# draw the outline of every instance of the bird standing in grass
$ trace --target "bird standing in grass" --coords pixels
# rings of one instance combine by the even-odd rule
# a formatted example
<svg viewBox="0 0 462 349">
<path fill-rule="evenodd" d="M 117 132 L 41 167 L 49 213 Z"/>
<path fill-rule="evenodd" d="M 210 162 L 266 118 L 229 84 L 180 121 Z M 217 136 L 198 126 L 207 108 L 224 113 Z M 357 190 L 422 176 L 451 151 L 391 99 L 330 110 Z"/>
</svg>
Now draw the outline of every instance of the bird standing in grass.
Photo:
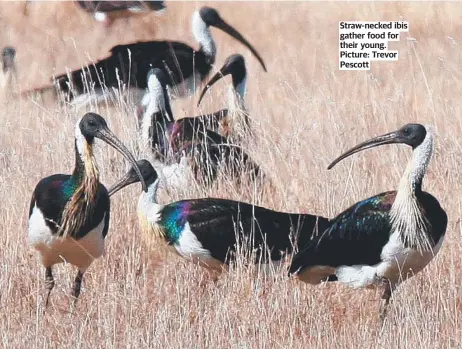
<svg viewBox="0 0 462 349">
<path fill-rule="evenodd" d="M 108 127 L 105 120 L 99 114 L 87 113 L 77 122 L 75 129 L 75 154 L 76 160 L 73 175 L 57 174 L 42 179 L 37 185 L 33 193 L 30 205 L 28 234 L 29 244 L 37 250 L 41 258 L 42 263 L 46 270 L 45 276 L 48 290 L 46 301 L 48 306 L 50 294 L 54 286 L 54 280 L 52 272 L 53 265 L 63 262 L 69 263 L 79 268 L 74 284 L 72 293 L 76 301 L 79 296 L 83 275 L 94 259 L 98 258 L 104 253 L 104 241 L 109 228 L 110 208 L 110 202 L 107 190 L 104 185 L 99 182 L 99 173 L 93 152 L 94 139 L 99 138 L 116 149 L 133 164 L 134 171 L 142 182 L 143 189 L 146 190 L 146 185 L 133 156 Z"/>
<path fill-rule="evenodd" d="M 249 121 L 249 116 L 245 104 L 245 100 L 247 76 L 247 71 L 244 57 L 239 54 L 233 54 L 228 57 L 222 67 L 206 84 L 200 95 L 197 106 L 199 106 L 205 94 L 210 88 L 214 84 L 226 76 L 231 74 L 232 80 L 232 85 L 228 93 L 228 108 L 214 113 L 219 119 L 220 128 L 219 132 L 223 135 L 238 140 L 244 136 L 249 135 L 251 131 Z"/>
<path fill-rule="evenodd" d="M 332 220 L 329 227 L 321 235 L 295 256 L 290 269 L 290 273 L 297 273 L 298 278 L 302 281 L 314 284 L 327 280 L 341 282 L 356 288 L 378 286 L 383 287 L 384 304 L 381 311 L 381 319 L 384 319 L 392 293 L 400 283 L 422 270 L 438 252 L 442 244 L 447 226 L 447 216 L 436 198 L 422 190 L 422 184 L 433 150 L 433 134 L 421 124 L 407 124 L 398 130 L 372 139 L 362 143 L 349 150 L 331 163 L 329 169 L 343 159 L 359 151 L 381 145 L 399 143 L 412 146 L 413 154 L 396 191 L 384 192 L 355 204 L 340 214 Z"/>
<path fill-rule="evenodd" d="M 208 75 L 216 59 L 216 46 L 210 31 L 211 26 L 220 29 L 239 41 L 251 51 L 266 71 L 266 66 L 258 53 L 248 41 L 235 29 L 224 21 L 215 9 L 208 7 L 203 7 L 194 12 L 192 19 L 192 29 L 194 37 L 199 44 L 199 50 L 195 50 L 191 47 L 181 42 L 171 41 L 149 41 L 118 45 L 112 48 L 109 56 L 83 69 L 79 69 L 56 77 L 57 83 L 62 91 L 77 95 L 86 92 L 94 94 L 98 99 L 103 97 L 110 87 L 118 88 L 122 83 L 133 88 L 144 89 L 148 88 L 147 75 L 151 68 L 160 68 L 168 71 L 169 79 L 169 84 L 172 88 L 173 97 L 186 97 L 194 93 L 201 83 Z M 79 96 L 79 100 L 85 100 L 88 96 Z"/>
<path fill-rule="evenodd" d="M 220 165 L 228 166 L 229 174 L 236 179 L 246 173 L 253 179 L 258 178 L 261 172 L 259 168 L 243 150 L 229 143 L 226 138 L 208 129 L 206 121 L 199 118 L 186 118 L 174 120 L 167 90 L 168 77 L 163 70 L 155 68 L 150 71 L 148 82 L 150 96 L 148 105 L 141 119 L 141 131 L 143 148 L 151 148 L 154 152 L 156 159 L 169 167 L 161 165 L 164 177 L 169 177 L 167 172 L 175 172 L 171 169 L 180 168 L 182 172 L 187 169 L 183 164 L 188 162 L 196 179 L 210 185 L 216 178 Z"/>
<path fill-rule="evenodd" d="M 210 198 L 183 200 L 164 205 L 157 204 L 156 193 L 159 181 L 157 173 L 147 160 L 139 160 L 138 164 L 148 188 L 147 192 L 141 194 L 138 203 L 138 213 L 141 227 L 144 232 L 150 234 L 159 244 L 166 243 L 171 249 L 182 257 L 218 273 L 230 262 L 234 260 L 239 247 L 246 251 L 254 252 L 252 263 L 277 263 L 283 260 L 285 255 L 292 252 L 295 246 L 305 246 L 313 236 L 327 227 L 328 219 L 320 216 L 280 212 L 275 211 L 247 203 L 224 199 Z M 126 186 L 139 181 L 133 167 L 121 180 L 109 189 L 110 196 Z"/>
</svg>

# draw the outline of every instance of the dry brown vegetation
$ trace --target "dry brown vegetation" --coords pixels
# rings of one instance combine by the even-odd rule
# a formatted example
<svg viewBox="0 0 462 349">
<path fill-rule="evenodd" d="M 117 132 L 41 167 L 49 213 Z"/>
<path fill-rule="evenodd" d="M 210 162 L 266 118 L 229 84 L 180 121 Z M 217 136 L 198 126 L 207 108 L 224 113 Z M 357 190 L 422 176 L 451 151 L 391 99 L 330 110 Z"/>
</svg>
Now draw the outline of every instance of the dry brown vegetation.
<svg viewBox="0 0 462 349">
<path fill-rule="evenodd" d="M 75 121 L 85 112 L 57 105 L 53 98 L 8 100 L 0 111 L 0 196 L 3 200 L 0 228 L 0 348 L 371 348 L 462 348 L 461 312 L 462 300 L 460 227 L 462 168 L 461 73 L 462 3 L 348 3 L 254 2 L 250 3 L 213 3 L 226 19 L 247 36 L 265 58 L 269 72 L 265 75 L 254 58 L 241 46 L 214 29 L 219 51 L 218 66 L 229 53 L 244 53 L 250 73 L 247 102 L 258 138 L 247 148 L 274 182 L 274 187 L 256 188 L 254 193 L 237 190 L 233 185 L 218 185 L 207 192 L 195 187 L 162 200 L 210 195 L 243 200 L 276 209 L 333 216 L 351 204 L 376 193 L 396 188 L 411 151 L 405 147 L 386 147 L 364 153 L 327 172 L 326 167 L 332 159 L 357 142 L 413 121 L 433 125 L 437 136 L 436 150 L 423 186 L 436 196 L 448 213 L 449 225 L 443 249 L 427 269 L 401 286 L 396 293 L 389 316 L 381 332 L 378 319 L 379 292 L 359 291 L 334 284 L 314 288 L 286 278 L 283 271 L 275 277 L 254 277 L 252 271 L 239 266 L 216 283 L 208 282 L 203 270 L 172 255 L 165 256 L 147 246 L 137 228 L 136 207 L 139 185 L 128 188 L 114 197 L 105 257 L 95 261 L 85 275 L 83 291 L 76 310 L 70 308 L 69 291 L 76 270 L 65 265 L 54 268 L 57 285 L 52 294 L 52 305 L 44 312 L 44 269 L 26 241 L 28 209 L 31 192 L 39 179 L 53 173 L 69 173 L 74 165 L 73 130 Z M 202 4 L 170 2 L 165 16 L 151 15 L 129 21 L 119 20 L 108 31 L 70 3 L 31 3 L 25 18 L 24 3 L 0 3 L 0 44 L 17 47 L 19 86 L 24 89 L 45 84 L 51 74 L 80 66 L 88 58 L 102 57 L 112 45 L 140 39 L 169 38 L 193 42 L 190 32 L 190 13 Z M 338 22 L 342 20 L 409 20 L 411 41 L 404 39 L 392 45 L 400 51 L 399 62 L 374 62 L 370 72 L 344 72 L 337 70 Z M 134 106 L 120 102 L 116 107 L 101 106 L 95 110 L 107 118 L 110 126 L 136 154 Z M 105 145 L 100 148 L 98 156 L 103 183 L 112 184 L 126 169 L 126 163 Z M 214 110 L 224 103 L 222 89 L 217 86 L 204 102 L 204 110 Z M 194 115 L 196 98 L 175 103 L 176 116 Z"/>
</svg>

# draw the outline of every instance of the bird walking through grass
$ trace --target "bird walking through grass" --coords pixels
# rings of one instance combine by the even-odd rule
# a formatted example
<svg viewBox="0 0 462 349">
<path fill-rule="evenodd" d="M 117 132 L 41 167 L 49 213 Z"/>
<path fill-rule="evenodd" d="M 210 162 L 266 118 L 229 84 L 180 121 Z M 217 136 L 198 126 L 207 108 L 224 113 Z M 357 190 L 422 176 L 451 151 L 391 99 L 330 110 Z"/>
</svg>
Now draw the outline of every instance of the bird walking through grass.
<svg viewBox="0 0 462 349">
<path fill-rule="evenodd" d="M 327 229 L 294 257 L 290 270 L 302 281 L 313 284 L 325 281 L 338 281 L 356 288 L 377 286 L 383 288 L 383 303 L 380 316 L 384 321 L 392 293 L 398 285 L 424 268 L 438 252 L 443 242 L 448 222 L 447 215 L 435 197 L 422 190 L 422 184 L 433 150 L 433 137 L 431 130 L 420 124 L 408 124 L 397 130 L 361 143 L 346 152 L 331 163 L 329 169 L 343 159 L 359 151 L 382 145 L 398 143 L 410 146 L 413 150 L 412 157 L 399 183 L 398 190 L 385 192 L 356 203 L 333 219 Z"/>
<path fill-rule="evenodd" d="M 75 127 L 75 166 L 72 175 L 60 174 L 55 174 L 40 180 L 34 190 L 30 204 L 28 234 L 29 243 L 38 253 L 45 268 L 46 287 L 48 291 L 46 299 L 46 306 L 48 305 L 51 292 L 54 286 L 52 267 L 58 263 L 66 262 L 77 267 L 78 272 L 74 282 L 72 294 L 75 300 L 79 297 L 83 275 L 94 259 L 101 257 L 104 251 L 104 241 L 109 229 L 110 213 L 110 200 L 106 187 L 99 182 L 99 173 L 93 152 L 94 138 L 99 138 L 114 148 L 133 164 L 133 171 L 137 173 L 142 184 L 143 190 L 146 190 L 146 185 L 133 156 L 117 137 L 110 131 L 104 118 L 94 113 L 86 113 L 77 123 Z"/>
<path fill-rule="evenodd" d="M 220 167 L 225 166 L 228 170 L 230 177 L 237 178 L 244 175 L 253 180 L 262 177 L 260 167 L 239 147 L 232 144 L 224 137 L 208 129 L 202 119 L 186 118 L 174 120 L 167 89 L 168 76 L 163 70 L 155 68 L 150 71 L 148 82 L 150 96 L 149 103 L 143 115 L 141 122 L 141 136 L 144 149 L 152 149 L 156 160 L 162 163 L 161 168 L 165 177 L 177 167 L 182 171 L 189 170 L 182 164 L 187 163 L 191 169 L 193 176 L 200 182 L 210 185 L 216 178 Z M 173 182 L 169 186 L 177 186 Z"/>
<path fill-rule="evenodd" d="M 317 215 L 279 212 L 243 202 L 213 198 L 183 200 L 164 205 L 157 203 L 156 196 L 159 178 L 155 170 L 147 160 L 139 160 L 138 165 L 148 188 L 147 192 L 141 193 L 138 202 L 138 214 L 143 233 L 151 235 L 158 244 L 167 244 L 171 250 L 187 260 L 219 273 L 231 262 L 235 260 L 238 251 L 248 251 L 252 252 L 250 263 L 278 264 L 298 246 L 305 246 L 312 237 L 327 227 L 328 219 Z M 140 180 L 133 167 L 124 177 L 109 189 L 110 196 L 127 186 Z"/>
<path fill-rule="evenodd" d="M 104 98 L 111 87 L 118 88 L 122 83 L 134 89 L 144 89 L 148 87 L 147 75 L 150 69 L 155 68 L 165 69 L 169 75 L 169 84 L 175 97 L 187 97 L 196 91 L 202 82 L 208 75 L 216 59 L 216 45 L 210 31 L 210 26 L 218 28 L 225 32 L 240 42 L 250 50 L 266 71 L 266 67 L 260 55 L 248 41 L 235 29 L 223 20 L 215 9 L 208 7 L 203 7 L 192 14 L 192 32 L 199 45 L 199 51 L 181 42 L 173 41 L 148 41 L 117 45 L 112 48 L 109 56 L 85 68 L 72 71 L 68 74 L 64 74 L 56 77 L 57 84 L 62 92 L 69 93 L 71 98 L 81 94 L 78 101 Z"/>
</svg>

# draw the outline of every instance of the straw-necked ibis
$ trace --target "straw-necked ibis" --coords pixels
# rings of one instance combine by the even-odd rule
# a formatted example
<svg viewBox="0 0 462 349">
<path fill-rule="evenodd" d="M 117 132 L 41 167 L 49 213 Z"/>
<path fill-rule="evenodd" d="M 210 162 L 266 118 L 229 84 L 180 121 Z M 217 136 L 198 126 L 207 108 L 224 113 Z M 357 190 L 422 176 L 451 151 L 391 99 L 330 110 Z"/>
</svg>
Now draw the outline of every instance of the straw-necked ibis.
<svg viewBox="0 0 462 349">
<path fill-rule="evenodd" d="M 36 249 L 41 257 L 41 261 L 46 270 L 45 274 L 48 292 L 46 301 L 47 306 L 51 291 L 54 286 L 52 268 L 56 263 L 66 262 L 77 267 L 78 271 L 74 284 L 72 295 L 77 299 L 79 295 L 83 275 L 94 259 L 98 258 L 104 253 L 104 241 L 109 228 L 110 202 L 107 190 L 104 185 L 99 182 L 99 173 L 93 152 L 94 139 L 99 138 L 116 149 L 133 164 L 134 171 L 142 182 L 143 189 L 146 190 L 146 185 L 133 156 L 117 137 L 110 130 L 105 121 L 99 114 L 87 113 L 77 123 L 75 129 L 75 166 L 72 175 L 58 174 L 52 175 L 39 181 L 33 193 L 30 205 L 28 235 L 30 245 Z"/>
<path fill-rule="evenodd" d="M 236 257 L 236 250 L 240 247 L 256 253 L 252 262 L 259 263 L 280 262 L 286 254 L 293 251 L 294 246 L 304 246 L 318 231 L 322 231 L 327 227 L 328 219 L 321 216 L 279 212 L 247 203 L 229 200 L 213 198 L 207 198 L 177 201 L 166 205 L 156 203 L 156 193 L 159 181 L 157 173 L 147 160 L 139 160 L 138 164 L 148 188 L 147 192 L 141 194 L 138 203 L 138 214 L 141 227 L 144 232 L 152 235 L 159 244 L 165 243 L 181 256 L 186 259 L 218 272 Z M 110 196 L 126 186 L 140 181 L 133 168 L 121 180 L 109 189 Z"/>
<path fill-rule="evenodd" d="M 397 130 L 361 143 L 340 156 L 329 165 L 329 169 L 343 159 L 359 151 L 381 145 L 399 143 L 412 146 L 413 154 L 396 191 L 384 192 L 355 204 L 334 218 L 327 229 L 294 257 L 290 272 L 296 273 L 301 281 L 315 284 L 325 280 L 341 282 L 357 288 L 361 287 L 380 286 L 385 290 L 383 294 L 384 304 L 380 315 L 383 321 L 393 291 L 403 281 L 422 270 L 433 258 L 441 247 L 446 230 L 448 218 L 446 214 L 435 197 L 422 190 L 422 184 L 433 150 L 433 136 L 430 130 L 419 124 L 408 124 Z"/>
<path fill-rule="evenodd" d="M 239 54 L 233 54 L 227 58 L 223 66 L 206 84 L 200 95 L 197 106 L 199 106 L 203 98 L 210 87 L 227 75 L 231 75 L 232 79 L 232 85 L 228 93 L 228 108 L 215 113 L 220 117 L 220 133 L 227 137 L 239 138 L 244 135 L 250 133 L 249 116 L 245 104 L 247 73 L 245 61 L 244 57 Z"/>
<path fill-rule="evenodd" d="M 153 149 L 155 158 L 164 164 L 175 165 L 185 162 L 181 159 L 187 159 L 196 179 L 204 182 L 208 185 L 215 181 L 220 165 L 225 165 L 232 177 L 237 178 L 245 173 L 255 180 L 261 173 L 259 166 L 240 148 L 229 143 L 226 138 L 208 129 L 204 120 L 204 116 L 197 118 L 186 118 L 174 120 L 167 91 L 167 75 L 163 70 L 157 68 L 150 70 L 148 85 L 150 96 L 150 100 L 141 120 L 141 131 L 144 148 Z M 185 168 L 181 164 L 181 169 Z"/>
<path fill-rule="evenodd" d="M 165 5 L 164 1 L 90 1 L 87 0 L 83 1 L 75 1 L 80 8 L 89 13 L 93 14 L 94 18 L 108 27 L 116 17 L 127 17 L 133 14 L 143 14 L 155 11 L 161 11 L 165 10 Z"/>
<path fill-rule="evenodd" d="M 194 12 L 192 19 L 192 32 L 199 45 L 199 51 L 181 42 L 171 41 L 154 41 L 138 42 L 130 44 L 118 45 L 112 48 L 108 57 L 88 66 L 57 77 L 57 82 L 62 91 L 81 94 L 85 91 L 94 93 L 98 96 L 105 92 L 104 89 L 110 87 L 118 88 L 121 82 L 134 88 L 147 89 L 147 74 L 151 68 L 157 68 L 166 69 L 169 74 L 169 83 L 175 96 L 184 97 L 193 93 L 209 73 L 216 59 L 216 46 L 210 31 L 210 26 L 221 29 L 250 49 L 266 71 L 265 65 L 262 58 L 249 42 L 235 29 L 224 21 L 215 9 L 208 7 L 204 7 Z"/>
</svg>

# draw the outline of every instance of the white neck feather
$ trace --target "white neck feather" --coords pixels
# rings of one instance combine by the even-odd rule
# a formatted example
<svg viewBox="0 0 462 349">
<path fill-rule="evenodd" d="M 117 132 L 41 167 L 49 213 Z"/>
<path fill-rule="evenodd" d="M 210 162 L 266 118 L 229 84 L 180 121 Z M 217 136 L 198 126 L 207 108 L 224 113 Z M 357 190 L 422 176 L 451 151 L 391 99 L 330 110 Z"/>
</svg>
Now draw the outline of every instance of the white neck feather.
<svg viewBox="0 0 462 349">
<path fill-rule="evenodd" d="M 424 214 L 422 213 L 416 198 L 415 193 L 416 185 L 421 185 L 432 155 L 433 149 L 433 136 L 429 127 L 426 127 L 427 133 L 425 139 L 419 146 L 414 149 L 411 161 L 409 162 L 401 179 L 399 185 L 395 200 L 390 211 L 390 216 L 392 223 L 393 231 L 399 233 L 404 242 L 413 247 L 421 251 L 428 250 L 433 242 L 429 241 L 428 229 L 429 225 Z"/>
<path fill-rule="evenodd" d="M 212 36 L 209 28 L 203 20 L 200 15 L 199 11 L 197 11 L 193 14 L 192 21 L 192 29 L 194 37 L 201 46 L 204 52 L 209 58 L 209 63 L 214 63 L 216 54 L 216 48 L 215 43 Z"/>
<path fill-rule="evenodd" d="M 149 137 L 149 129 L 152 124 L 152 118 L 154 114 L 161 111 L 165 112 L 165 98 L 163 89 L 161 84 L 155 75 L 151 75 L 148 81 L 148 89 L 149 101 L 142 118 L 141 125 L 141 129 L 142 139 L 146 146 L 149 145 L 150 140 Z"/>
<path fill-rule="evenodd" d="M 245 86 L 246 78 L 236 87 L 231 86 L 228 91 L 228 112 L 229 125 L 232 131 L 232 135 L 236 137 L 240 137 L 246 135 L 249 131 L 249 119 L 244 99 L 246 88 Z"/>
<path fill-rule="evenodd" d="M 76 124 L 75 127 L 75 136 L 77 149 L 81 159 L 84 160 L 84 154 L 85 144 L 87 143 L 86 139 L 82 133 L 80 129 L 80 125 L 81 119 L 79 119 Z"/>
<path fill-rule="evenodd" d="M 156 198 L 158 188 L 160 179 L 158 177 L 155 182 L 148 187 L 148 191 L 146 192 L 142 191 L 140 195 L 138 203 L 138 207 L 140 212 L 146 213 L 148 209 L 153 203 L 157 203 Z"/>
</svg>

